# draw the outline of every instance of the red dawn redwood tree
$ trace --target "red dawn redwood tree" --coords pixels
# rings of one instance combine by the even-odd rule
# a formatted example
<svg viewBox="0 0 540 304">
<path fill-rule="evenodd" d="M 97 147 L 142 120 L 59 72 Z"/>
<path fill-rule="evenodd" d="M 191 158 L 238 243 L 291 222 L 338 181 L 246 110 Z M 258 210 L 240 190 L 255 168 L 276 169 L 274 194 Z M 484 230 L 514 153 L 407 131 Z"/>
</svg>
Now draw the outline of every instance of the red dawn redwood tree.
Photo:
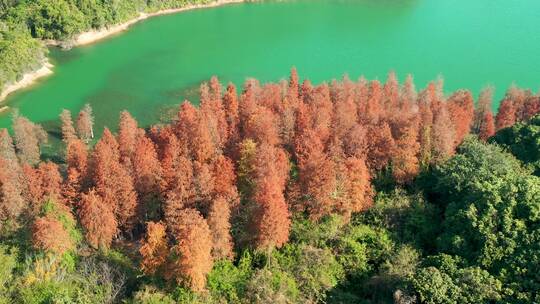
<svg viewBox="0 0 540 304">
<path fill-rule="evenodd" d="M 188 146 L 190 154 L 193 160 L 196 160 L 203 163 L 209 160 L 215 154 L 215 147 L 209 128 L 199 110 L 186 101 L 182 105 L 179 114 L 179 118 L 176 127 L 176 134 L 181 143 L 186 143 Z"/>
<path fill-rule="evenodd" d="M 191 150 L 193 159 L 201 163 L 205 163 L 210 160 L 214 157 L 216 151 L 216 147 L 212 139 L 210 131 L 207 125 L 204 121 L 203 117 L 200 116 L 197 123 L 196 127 L 190 134 L 190 140 L 187 142 L 191 144 Z"/>
<path fill-rule="evenodd" d="M 509 127 L 513 125 L 516 121 L 516 109 L 514 104 L 512 100 L 505 98 L 502 102 L 499 108 L 498 112 L 496 116 L 495 126 L 497 131 L 501 129 Z"/>
<path fill-rule="evenodd" d="M 80 199 L 80 195 L 88 185 L 88 155 L 87 146 L 79 139 L 74 139 L 69 142 L 66 153 L 67 175 L 62 188 L 62 193 L 68 205 L 76 205 Z"/>
<path fill-rule="evenodd" d="M 207 275 L 211 270 L 213 266 L 213 259 L 211 254 L 212 246 L 212 237 L 210 229 L 206 221 L 197 210 L 191 209 L 185 209 L 180 211 L 178 225 L 175 229 L 174 237 L 177 243 L 172 249 L 172 251 L 176 258 L 168 272 L 177 282 L 194 291 L 203 291 L 206 286 Z"/>
<path fill-rule="evenodd" d="M 26 118 L 15 113 L 13 117 L 13 127 L 15 143 L 20 161 L 30 165 L 36 165 L 40 160 L 40 145 L 47 142 L 47 134 L 43 128 L 39 125 L 35 124 Z"/>
<path fill-rule="evenodd" d="M 366 104 L 366 114 L 367 122 L 373 124 L 377 124 L 380 118 L 383 114 L 382 95 L 381 83 L 379 81 L 375 80 L 370 82 L 369 87 L 369 97 Z"/>
<path fill-rule="evenodd" d="M 312 83 L 307 79 L 305 79 L 302 83 L 299 91 L 300 99 L 302 99 L 304 103 L 307 103 L 310 99 L 314 89 Z"/>
<path fill-rule="evenodd" d="M 13 184 L 19 184 L 19 185 L 23 183 L 23 178 L 20 164 L 16 152 L 12 137 L 10 135 L 7 129 L 0 129 L 0 159 L 4 160 L 3 162 L 4 166 L 0 166 L 5 172 L 7 175 L 5 176 L 11 176 Z M 21 190 L 24 187 L 18 186 Z"/>
<path fill-rule="evenodd" d="M 24 193 L 24 198 L 27 203 L 27 212 L 33 216 L 37 215 L 40 211 L 43 200 L 43 192 L 41 180 L 41 177 L 38 170 L 26 164 L 22 166 L 22 171 L 25 185 L 23 195 Z"/>
<path fill-rule="evenodd" d="M 279 123 L 278 124 L 279 133 L 281 140 L 282 144 L 286 149 L 290 150 L 293 145 L 295 135 L 296 117 L 296 113 L 299 103 L 298 99 L 293 100 L 289 97 L 285 97 L 282 102 L 283 106 L 279 108 L 277 114 Z"/>
<path fill-rule="evenodd" d="M 201 98 L 201 112 L 208 126 L 215 145 L 218 149 L 222 150 L 227 142 L 229 134 L 227 119 L 224 106 L 222 101 L 221 90 L 221 85 L 217 77 L 213 76 L 210 81 L 210 87 L 209 98 L 203 102 Z"/>
<path fill-rule="evenodd" d="M 308 130 L 303 130 L 305 131 L 296 138 L 295 151 L 298 164 L 300 192 L 304 194 L 303 205 L 301 209 L 305 210 L 310 214 L 310 218 L 317 220 L 330 213 L 334 210 L 335 204 L 332 194 L 335 191 L 337 183 L 336 179 L 335 166 L 331 158 L 325 153 L 324 148 L 319 136 L 314 131 Z"/>
<path fill-rule="evenodd" d="M 79 207 L 78 206 L 80 199 L 80 195 L 83 191 L 82 180 L 80 173 L 74 169 L 68 169 L 66 178 L 62 187 L 62 195 L 64 198 L 67 205 L 75 207 Z"/>
<path fill-rule="evenodd" d="M 233 150 L 235 149 L 235 145 L 240 141 L 240 132 L 239 128 L 240 124 L 239 117 L 239 107 L 237 91 L 235 86 L 231 82 L 227 87 L 226 91 L 223 97 L 223 106 L 225 111 L 229 134 L 228 135 L 228 141 L 226 145 L 228 154 L 232 155 Z"/>
<path fill-rule="evenodd" d="M 508 99 L 512 101 L 515 111 L 516 121 L 521 121 L 525 120 L 525 114 L 524 110 L 526 101 L 531 94 L 530 91 L 525 90 L 518 87 L 512 84 L 508 89 L 505 95 L 505 99 Z"/>
<path fill-rule="evenodd" d="M 209 83 L 210 93 L 210 100 L 214 101 L 218 101 L 221 102 L 222 94 L 222 87 L 217 76 L 212 76 Z"/>
<path fill-rule="evenodd" d="M 416 106 L 417 98 L 417 94 L 414 82 L 412 75 L 408 74 L 406 79 L 400 91 L 399 100 L 399 107 L 398 107 L 400 111 L 410 112 Z"/>
<path fill-rule="evenodd" d="M 369 98 L 369 84 L 365 77 L 361 76 L 358 81 L 355 85 L 355 90 L 354 99 L 357 107 L 359 122 L 364 122 L 368 121 L 367 110 L 367 105 Z"/>
<path fill-rule="evenodd" d="M 68 232 L 60 221 L 51 217 L 40 217 L 35 220 L 32 226 L 32 244 L 35 249 L 60 255 L 64 254 L 66 252 L 75 248 L 75 246 Z"/>
<path fill-rule="evenodd" d="M 62 129 L 62 138 L 64 142 L 66 145 L 73 140 L 78 139 L 77 135 L 73 122 L 72 118 L 71 113 L 69 110 L 63 109 L 60 115 L 60 119 L 62 124 L 61 131 Z"/>
<path fill-rule="evenodd" d="M 106 204 L 98 194 L 93 189 L 87 194 L 83 194 L 81 197 L 81 203 L 78 212 L 79 221 L 84 230 L 85 237 L 88 243 L 93 247 L 97 249 L 108 249 L 117 233 L 117 222 L 113 212 L 111 206 Z"/>
<path fill-rule="evenodd" d="M 331 101 L 330 93 L 328 85 L 325 84 L 312 88 L 308 81 L 304 83 L 306 87 L 303 96 L 303 103 L 300 102 L 297 116 L 296 127 L 297 136 L 306 129 L 314 130 L 319 136 L 322 142 L 326 143 L 330 137 L 331 133 L 333 110 L 333 105 Z"/>
<path fill-rule="evenodd" d="M 344 151 L 348 156 L 352 156 L 360 158 L 364 158 L 366 157 L 369 141 L 367 128 L 363 125 L 357 123 L 353 128 L 349 130 L 343 141 L 344 147 Z"/>
<path fill-rule="evenodd" d="M 495 125 L 493 113 L 491 109 L 492 107 L 493 88 L 489 87 L 481 91 L 479 98 L 477 107 L 475 113 L 475 117 L 474 128 L 480 139 L 484 141 L 495 134 Z"/>
<path fill-rule="evenodd" d="M 81 140 L 77 139 L 70 142 L 67 147 L 66 157 L 66 161 L 68 170 L 73 169 L 78 171 L 81 177 L 85 177 L 88 172 L 88 151 L 86 146 Z"/>
<path fill-rule="evenodd" d="M 398 122 L 395 138 L 395 148 L 391 156 L 392 168 L 392 173 L 394 178 L 397 183 L 402 184 L 410 183 L 418 174 L 420 170 L 418 156 L 420 149 L 420 145 L 418 141 L 418 133 L 419 121 L 417 116 L 413 115 L 409 115 Z"/>
<path fill-rule="evenodd" d="M 126 168 L 120 164 L 118 146 L 115 138 L 109 130 L 105 129 L 102 137 L 98 142 L 95 147 L 93 155 L 93 180 L 97 191 L 106 205 L 110 206 L 116 216 L 117 220 L 119 226 L 128 230 L 132 227 L 137 203 L 137 195 L 134 189 L 132 178 Z"/>
<path fill-rule="evenodd" d="M 63 203 L 63 200 L 61 187 L 63 180 L 57 165 L 50 162 L 42 162 L 37 169 L 27 165 L 23 166 L 23 173 L 26 187 L 24 189 L 25 198 L 29 205 L 30 214 L 35 215 L 39 213 L 44 202 L 50 199 L 54 201 Z"/>
<path fill-rule="evenodd" d="M 455 132 L 454 125 L 447 110 L 446 106 L 444 103 L 435 114 L 433 121 L 433 126 L 431 132 L 432 154 L 431 160 L 435 163 L 440 163 L 453 155 L 455 148 Z"/>
<path fill-rule="evenodd" d="M 525 121 L 530 119 L 534 116 L 540 112 L 540 96 L 529 96 L 525 101 L 523 108 L 522 114 L 523 118 Z"/>
<path fill-rule="evenodd" d="M 249 118 L 258 105 L 257 98 L 261 90 L 260 84 L 257 80 L 253 79 L 247 79 L 244 84 L 241 96 L 240 95 L 239 112 L 239 116 L 241 125 L 240 126 L 241 131 L 245 130 L 243 124 L 247 122 Z"/>
<path fill-rule="evenodd" d="M 180 107 L 178 114 L 178 119 L 175 126 L 175 132 L 179 140 L 184 143 L 188 143 L 191 138 L 190 137 L 193 131 L 198 127 L 199 113 L 197 108 L 187 101 L 184 101 Z"/>
<path fill-rule="evenodd" d="M 135 149 L 137 145 L 139 130 L 137 121 L 132 117 L 130 113 L 126 111 L 122 111 L 120 114 L 119 127 L 118 138 L 118 142 L 121 162 L 125 164 L 130 164 Z"/>
<path fill-rule="evenodd" d="M 231 207 L 228 201 L 224 197 L 218 197 L 212 202 L 208 216 L 208 224 L 211 231 L 213 242 L 212 255 L 215 260 L 224 259 L 231 259 L 234 257 L 233 248 L 233 243 L 231 235 L 231 224 L 230 220 L 231 214 Z"/>
<path fill-rule="evenodd" d="M 480 92 L 478 100 L 476 105 L 474 115 L 473 130 L 477 135 L 482 124 L 482 120 L 486 111 L 491 111 L 492 104 L 493 92 L 494 91 L 493 87 L 486 87 Z"/>
<path fill-rule="evenodd" d="M 168 261 L 169 249 L 165 225 L 161 222 L 148 222 L 147 227 L 146 234 L 139 251 L 142 257 L 141 264 L 141 269 L 146 275 L 162 274 L 166 269 L 167 263 Z"/>
<path fill-rule="evenodd" d="M 198 208 L 198 210 L 206 214 L 212 199 L 212 194 L 214 193 L 215 181 L 212 172 L 211 166 L 205 163 L 193 162 L 193 170 L 194 174 L 193 183 L 194 189 L 195 191 L 194 202 Z"/>
<path fill-rule="evenodd" d="M 341 213 L 346 219 L 350 219 L 352 213 L 360 212 L 371 206 L 373 191 L 371 185 L 371 179 L 368 167 L 366 165 L 364 159 L 353 157 L 345 159 L 341 168 L 341 173 L 343 177 L 341 181 L 344 193 L 341 196 L 337 208 L 337 212 Z"/>
<path fill-rule="evenodd" d="M 495 135 L 495 123 L 492 111 L 488 111 L 484 113 L 478 134 L 479 138 L 484 141 L 485 141 L 494 135 Z"/>
<path fill-rule="evenodd" d="M 395 72 L 389 72 L 386 82 L 383 87 L 382 94 L 384 109 L 387 111 L 395 111 L 399 106 L 399 96 L 400 90 L 398 81 Z"/>
<path fill-rule="evenodd" d="M 326 143 L 330 137 L 331 133 L 331 129 L 333 112 L 333 106 L 331 102 L 329 88 L 327 84 L 323 84 L 316 87 L 313 92 L 313 101 L 307 104 L 309 113 L 309 117 L 311 117 L 312 129 L 316 131 L 319 135 L 323 143 Z"/>
<path fill-rule="evenodd" d="M 15 150 L 12 137 L 10 135 L 7 129 L 3 128 L 5 129 L 0 129 L 0 158 L 2 158 L 6 160 L 11 160 L 18 161 Z"/>
<path fill-rule="evenodd" d="M 0 157 L 0 176 L 0 228 L 4 228 L 9 223 L 16 225 L 18 217 L 24 210 L 26 206 L 22 193 L 22 188 L 19 182 L 18 173 L 14 170 L 15 166 L 11 163 L 17 161 L 2 158 Z"/>
<path fill-rule="evenodd" d="M 284 189 L 286 180 L 284 180 L 282 172 L 278 169 L 280 166 L 276 156 L 280 153 L 278 149 L 267 144 L 262 144 L 257 150 L 255 162 L 255 187 L 252 199 L 255 204 L 252 216 L 252 228 L 254 231 L 254 244 L 257 249 L 262 250 L 267 250 L 273 248 L 279 248 L 288 241 L 291 222 L 288 207 L 284 197 Z"/>
<path fill-rule="evenodd" d="M 395 142 L 392 136 L 391 130 L 389 125 L 385 122 L 378 123 L 380 124 L 370 126 L 368 132 L 368 137 L 370 138 L 370 142 L 368 150 L 368 156 L 367 161 L 369 166 L 371 170 L 375 170 L 377 171 L 382 169 L 388 164 L 395 152 Z"/>
<path fill-rule="evenodd" d="M 227 158 L 226 156 L 220 155 L 216 159 L 213 163 L 212 171 L 214 182 L 214 189 L 213 198 L 222 197 L 229 203 L 233 205 L 237 204 L 239 199 L 236 184 L 236 179 L 237 181 L 234 164 L 231 159 Z"/>
<path fill-rule="evenodd" d="M 290 98 L 292 98 L 296 100 L 298 100 L 299 96 L 299 90 L 300 86 L 298 73 L 296 68 L 292 66 L 290 73 L 288 88 L 287 92 Z"/>
<path fill-rule="evenodd" d="M 431 163 L 432 159 L 432 138 L 433 116 L 434 115 L 431 104 L 433 99 L 435 98 L 429 89 L 430 86 L 434 87 L 434 84 L 430 84 L 427 89 L 423 90 L 419 95 L 418 99 L 419 117 L 420 121 L 419 132 L 419 137 L 420 149 L 419 156 L 420 164 L 425 167 Z M 453 145 L 453 141 L 451 144 Z"/>
<path fill-rule="evenodd" d="M 87 143 L 94 138 L 94 133 L 93 129 L 94 123 L 94 119 L 92 109 L 90 105 L 87 103 L 79 113 L 77 120 L 77 131 L 80 138 Z"/>
<path fill-rule="evenodd" d="M 193 184 L 193 165 L 190 159 L 184 156 L 179 156 L 177 162 L 174 166 L 176 170 L 174 175 L 166 176 L 168 180 L 168 187 L 167 192 L 164 193 L 166 199 L 164 208 L 165 222 L 170 231 L 174 231 L 179 224 L 181 210 L 192 204 L 195 191 Z"/>
<path fill-rule="evenodd" d="M 345 137 L 351 129 L 357 125 L 357 108 L 352 96 L 348 96 L 343 99 L 336 100 L 336 103 L 334 103 L 333 128 L 333 134 L 343 141 Z"/>
<path fill-rule="evenodd" d="M 146 136 L 139 136 L 139 137 L 132 155 L 132 161 L 134 181 L 134 186 L 139 198 L 139 220 L 145 222 L 149 219 L 157 217 L 160 212 L 160 207 L 159 203 L 160 197 L 160 187 L 162 184 L 162 169 L 157 154 L 154 143 Z"/>
<path fill-rule="evenodd" d="M 14 144 L 12 139 L 7 130 L 8 129 L 0 129 L 0 159 L 5 160 L 5 167 L 0 167 L 4 170 L 6 170 L 7 174 L 11 175 L 15 183 L 20 183 L 22 178 L 21 173 L 21 167 L 16 153 Z"/>
<path fill-rule="evenodd" d="M 38 165 L 38 170 L 41 181 L 41 185 L 43 193 L 43 200 L 52 200 L 61 203 L 63 202 L 63 198 L 61 194 L 61 187 L 63 179 L 60 173 L 59 168 L 55 163 L 49 162 L 43 162 Z"/>
<path fill-rule="evenodd" d="M 172 133 L 168 132 L 163 139 L 162 149 L 162 154 L 160 158 L 161 162 L 162 172 L 162 179 L 161 192 L 163 195 L 167 195 L 167 192 L 174 187 L 176 178 L 179 171 L 181 162 L 180 163 L 181 158 L 186 158 L 188 155 L 187 148 L 179 142 L 178 138 Z"/>
<path fill-rule="evenodd" d="M 265 107 L 259 106 L 251 113 L 244 125 L 244 138 L 249 138 L 253 140 L 258 144 L 263 143 L 267 143 L 274 146 L 280 144 L 280 139 L 276 116 L 272 111 Z"/>
<path fill-rule="evenodd" d="M 458 90 L 447 100 L 448 109 L 451 119 L 454 124 L 455 128 L 455 146 L 460 145 L 465 137 L 469 134 L 473 123 L 474 115 L 474 103 L 472 95 L 469 91 L 462 90 Z"/>
</svg>

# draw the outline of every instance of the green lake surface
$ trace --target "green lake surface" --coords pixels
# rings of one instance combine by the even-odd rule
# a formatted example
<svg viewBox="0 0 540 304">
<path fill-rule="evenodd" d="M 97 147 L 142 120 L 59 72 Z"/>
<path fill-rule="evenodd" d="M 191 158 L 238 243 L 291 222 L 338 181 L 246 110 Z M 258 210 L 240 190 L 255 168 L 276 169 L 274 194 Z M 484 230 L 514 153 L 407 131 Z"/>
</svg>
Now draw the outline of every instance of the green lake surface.
<svg viewBox="0 0 540 304">
<path fill-rule="evenodd" d="M 254 77 L 264 82 L 287 78 L 291 66 L 296 66 L 302 78 L 306 77 L 317 83 L 347 74 L 354 79 L 364 74 L 368 79 L 384 80 L 390 70 L 396 71 L 401 81 L 409 73 L 413 74 L 418 88 L 441 75 L 445 78 L 445 91 L 467 88 L 477 94 L 483 86 L 492 85 L 496 87 L 496 95 L 499 99 L 511 83 L 537 91 L 540 86 L 540 0 L 529 0 L 299 0 L 240 4 L 155 17 L 132 26 L 128 31 L 95 44 L 66 51 L 51 49 L 50 57 L 55 65 L 54 74 L 31 87 L 10 96 L 6 101 L 10 108 L 18 108 L 22 114 L 52 130 L 57 129 L 57 119 L 62 107 L 76 112 L 86 103 L 93 105 L 98 131 L 105 125 L 114 129 L 117 123 L 119 111 L 127 109 L 144 125 L 156 122 L 175 105 L 187 98 L 196 102 L 198 85 L 215 74 L 225 83 L 231 81 L 240 86 L 247 77 Z M 10 125 L 9 111 L 0 115 L 0 128 Z"/>
</svg>

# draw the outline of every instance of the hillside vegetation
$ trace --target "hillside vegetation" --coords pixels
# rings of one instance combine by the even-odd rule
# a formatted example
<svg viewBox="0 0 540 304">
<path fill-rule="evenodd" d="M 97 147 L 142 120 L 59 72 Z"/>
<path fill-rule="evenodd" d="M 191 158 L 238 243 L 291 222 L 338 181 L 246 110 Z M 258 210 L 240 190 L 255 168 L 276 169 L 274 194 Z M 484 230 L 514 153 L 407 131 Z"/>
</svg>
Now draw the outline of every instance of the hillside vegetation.
<svg viewBox="0 0 540 304">
<path fill-rule="evenodd" d="M 66 109 L 60 114 L 61 134 L 66 149 L 46 160 L 40 152 L 49 136 L 42 127 L 17 114 L 13 118 L 13 133 L 0 129 L 0 303 L 468 303 L 532 303 L 540 301 L 540 183 L 537 152 L 540 98 L 527 90 L 510 87 L 496 116 L 491 111 L 491 89 L 484 90 L 475 103 L 470 91 L 461 90 L 445 97 L 441 81 L 433 82 L 417 93 L 411 76 L 401 85 L 392 72 L 386 82 L 344 79 L 314 86 L 308 80 L 301 82 L 294 68 L 288 81 L 264 84 L 249 79 L 239 94 L 232 83 L 224 89 L 216 77 L 200 86 L 201 107 L 197 108 L 187 102 L 180 105 L 176 120 L 142 130 L 129 112 L 121 112 L 117 135 L 106 129 L 99 138 L 93 133 L 93 110 L 87 105 L 74 117 Z"/>
</svg>

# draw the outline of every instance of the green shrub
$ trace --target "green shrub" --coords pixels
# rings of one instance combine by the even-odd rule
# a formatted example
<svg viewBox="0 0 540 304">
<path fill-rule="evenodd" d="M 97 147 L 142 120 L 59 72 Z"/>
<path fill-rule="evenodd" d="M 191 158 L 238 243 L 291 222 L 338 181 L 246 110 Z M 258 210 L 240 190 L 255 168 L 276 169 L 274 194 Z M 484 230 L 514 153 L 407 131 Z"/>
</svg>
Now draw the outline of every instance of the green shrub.
<svg viewBox="0 0 540 304">
<path fill-rule="evenodd" d="M 17 266 L 18 255 L 17 250 L 4 245 L 0 245 L 0 303 L 9 303 L 8 293 L 10 293 L 12 288 L 12 282 L 14 278 L 14 272 Z"/>
<path fill-rule="evenodd" d="M 431 304 L 440 303 L 489 303 L 501 300 L 502 296 L 502 283 L 491 275 L 486 271 L 478 267 L 466 267 L 461 258 L 442 254 L 426 259 L 425 263 L 425 267 L 420 268 L 412 278 L 412 283 L 422 302 Z"/>
<path fill-rule="evenodd" d="M 246 251 L 244 255 L 240 259 L 236 267 L 231 261 L 226 260 L 216 262 L 211 272 L 208 276 L 208 288 L 215 299 L 216 298 L 221 298 L 225 299 L 230 303 L 238 303 L 244 296 L 246 287 L 253 272 L 251 255 Z"/>
<path fill-rule="evenodd" d="M 307 245 L 288 244 L 283 249 L 274 252 L 273 258 L 282 270 L 287 271 L 295 280 L 304 298 L 313 302 L 323 301 L 326 296 L 327 291 L 335 287 L 344 276 L 344 268 L 338 263 L 331 250 L 327 248 L 322 249 Z"/>
<path fill-rule="evenodd" d="M 288 273 L 278 269 L 274 269 L 262 268 L 264 269 L 257 270 L 247 285 L 246 294 L 246 301 L 249 303 L 259 304 L 272 303 L 278 304 L 293 303 L 299 302 L 300 292 L 294 278 Z"/>
<path fill-rule="evenodd" d="M 319 247 L 324 247 L 328 240 L 334 239 L 336 236 L 340 234 L 341 230 L 345 224 L 342 217 L 337 215 L 327 216 L 316 223 L 308 219 L 303 218 L 299 218 L 293 221 L 290 236 L 290 242 L 303 243 Z"/>
<path fill-rule="evenodd" d="M 171 296 L 163 292 L 158 290 L 154 287 L 148 286 L 144 286 L 142 290 L 136 292 L 133 299 L 130 303 L 137 304 L 174 304 L 176 303 Z"/>
</svg>

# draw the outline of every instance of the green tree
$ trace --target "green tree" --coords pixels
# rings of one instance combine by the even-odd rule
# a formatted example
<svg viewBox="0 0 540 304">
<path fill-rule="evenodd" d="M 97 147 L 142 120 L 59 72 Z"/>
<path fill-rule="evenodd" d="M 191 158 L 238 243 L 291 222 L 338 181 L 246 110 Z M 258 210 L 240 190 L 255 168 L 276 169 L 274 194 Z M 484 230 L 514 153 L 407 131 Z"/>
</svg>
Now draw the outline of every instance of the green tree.
<svg viewBox="0 0 540 304">
<path fill-rule="evenodd" d="M 535 175 L 540 175 L 540 116 L 536 116 L 526 123 L 518 123 L 509 128 L 501 129 L 491 140 L 491 142 L 496 143 L 511 153 L 517 158 L 526 164 L 532 167 L 535 172 Z"/>
</svg>

